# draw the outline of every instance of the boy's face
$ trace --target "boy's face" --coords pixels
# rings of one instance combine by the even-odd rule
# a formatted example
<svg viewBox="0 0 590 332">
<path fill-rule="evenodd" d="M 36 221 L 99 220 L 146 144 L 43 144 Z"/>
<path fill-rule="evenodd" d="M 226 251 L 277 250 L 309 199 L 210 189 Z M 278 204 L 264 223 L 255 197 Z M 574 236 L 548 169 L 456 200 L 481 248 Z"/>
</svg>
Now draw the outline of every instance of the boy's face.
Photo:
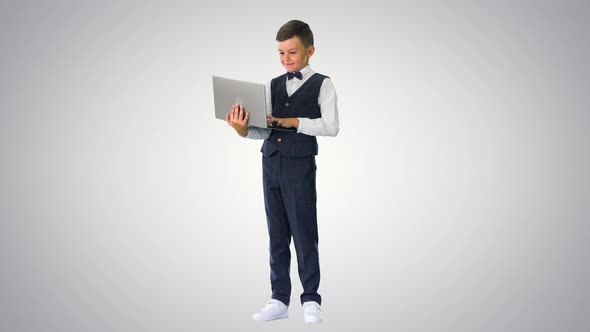
<svg viewBox="0 0 590 332">
<path fill-rule="evenodd" d="M 298 37 L 295 36 L 287 40 L 278 43 L 278 47 L 281 63 L 285 68 L 289 72 L 295 72 L 299 71 L 308 65 L 309 59 L 314 53 L 314 47 L 305 48 Z"/>
</svg>

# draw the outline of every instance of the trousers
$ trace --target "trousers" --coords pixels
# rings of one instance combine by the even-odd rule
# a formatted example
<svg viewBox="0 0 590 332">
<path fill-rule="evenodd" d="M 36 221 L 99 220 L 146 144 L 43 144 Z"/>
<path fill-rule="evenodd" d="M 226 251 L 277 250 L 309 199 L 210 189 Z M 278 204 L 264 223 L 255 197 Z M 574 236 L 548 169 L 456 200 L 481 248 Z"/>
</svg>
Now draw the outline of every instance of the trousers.
<svg viewBox="0 0 590 332">
<path fill-rule="evenodd" d="M 278 151 L 270 156 L 263 155 L 263 182 L 264 198 L 269 238 L 270 275 L 272 298 L 289 305 L 291 292 L 290 268 L 291 262 L 290 242 L 292 237 L 297 257 L 298 271 L 303 290 L 300 297 L 301 303 L 308 301 L 315 301 L 321 304 L 321 297 L 318 293 L 320 278 L 320 272 L 318 242 L 316 177 L 316 164 L 314 155 L 297 158 L 284 158 Z"/>
</svg>

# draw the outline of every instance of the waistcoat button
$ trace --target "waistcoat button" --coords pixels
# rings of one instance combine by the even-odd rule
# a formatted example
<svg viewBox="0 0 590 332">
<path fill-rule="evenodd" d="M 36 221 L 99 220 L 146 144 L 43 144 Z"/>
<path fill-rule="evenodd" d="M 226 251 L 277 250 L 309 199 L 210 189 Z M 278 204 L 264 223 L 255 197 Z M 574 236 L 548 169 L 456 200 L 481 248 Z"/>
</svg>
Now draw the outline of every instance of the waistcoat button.
<svg viewBox="0 0 590 332">
<path fill-rule="evenodd" d="M 278 142 L 282 142 L 282 138 L 279 137 L 277 140 Z"/>
</svg>

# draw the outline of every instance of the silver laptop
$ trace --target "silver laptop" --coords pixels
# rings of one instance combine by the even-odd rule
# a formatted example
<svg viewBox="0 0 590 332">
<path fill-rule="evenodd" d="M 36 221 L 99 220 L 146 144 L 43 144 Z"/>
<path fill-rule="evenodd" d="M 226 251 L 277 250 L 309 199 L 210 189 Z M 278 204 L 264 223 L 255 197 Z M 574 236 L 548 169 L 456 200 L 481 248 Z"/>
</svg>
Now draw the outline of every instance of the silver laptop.
<svg viewBox="0 0 590 332">
<path fill-rule="evenodd" d="M 220 77 L 216 76 L 212 76 L 213 84 L 215 111 L 215 117 L 225 121 L 226 115 L 231 111 L 234 104 L 240 104 L 244 106 L 245 111 L 250 112 L 249 126 L 264 128 L 293 131 L 296 131 L 296 128 L 286 128 L 274 125 L 269 126 L 266 119 L 267 115 L 266 92 L 265 84 L 244 81 Z"/>
</svg>

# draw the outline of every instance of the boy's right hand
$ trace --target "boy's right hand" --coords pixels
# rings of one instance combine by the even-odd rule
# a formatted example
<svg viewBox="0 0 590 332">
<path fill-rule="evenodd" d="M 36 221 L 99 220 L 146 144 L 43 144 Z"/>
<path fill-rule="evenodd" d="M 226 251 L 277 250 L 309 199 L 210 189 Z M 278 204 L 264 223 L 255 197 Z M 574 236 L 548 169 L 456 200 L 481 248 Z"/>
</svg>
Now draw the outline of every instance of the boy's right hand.
<svg viewBox="0 0 590 332">
<path fill-rule="evenodd" d="M 243 137 L 247 136 L 249 131 L 248 128 L 248 124 L 250 113 L 244 111 L 243 105 L 238 104 L 234 104 L 231 111 L 226 115 L 226 121 L 230 126 L 234 128 L 239 135 Z"/>
</svg>

